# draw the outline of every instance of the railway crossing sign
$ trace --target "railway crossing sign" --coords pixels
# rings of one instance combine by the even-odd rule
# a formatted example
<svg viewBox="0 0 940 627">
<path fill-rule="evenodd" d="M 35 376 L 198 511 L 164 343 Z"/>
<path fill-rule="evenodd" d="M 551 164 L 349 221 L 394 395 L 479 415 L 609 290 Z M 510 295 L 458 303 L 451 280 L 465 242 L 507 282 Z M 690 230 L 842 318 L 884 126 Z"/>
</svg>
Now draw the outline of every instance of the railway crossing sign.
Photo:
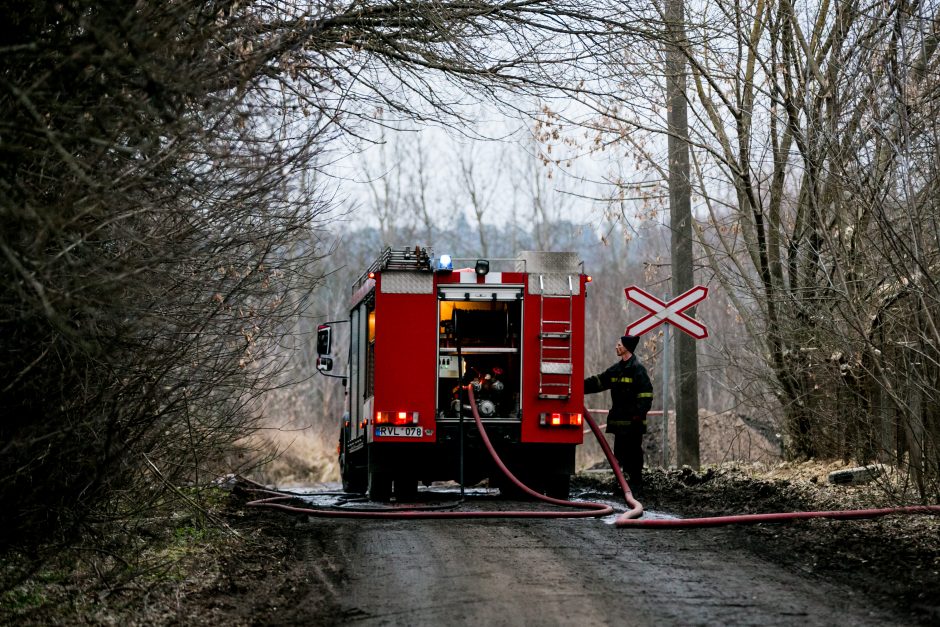
<svg viewBox="0 0 940 627">
<path fill-rule="evenodd" d="M 651 313 L 629 325 L 626 330 L 626 335 L 640 335 L 663 323 L 670 323 L 696 339 L 705 339 L 708 335 L 707 327 L 682 312 L 705 299 L 708 293 L 708 287 L 698 285 L 668 302 L 664 302 L 635 285 L 625 289 L 626 299 L 640 306 Z"/>
</svg>

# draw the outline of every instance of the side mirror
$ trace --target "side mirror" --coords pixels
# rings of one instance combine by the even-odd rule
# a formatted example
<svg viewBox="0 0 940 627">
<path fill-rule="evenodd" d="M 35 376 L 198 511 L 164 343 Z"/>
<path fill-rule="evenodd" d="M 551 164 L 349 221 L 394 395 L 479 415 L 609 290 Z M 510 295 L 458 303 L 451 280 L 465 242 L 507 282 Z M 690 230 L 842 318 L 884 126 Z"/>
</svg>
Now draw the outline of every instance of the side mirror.
<svg viewBox="0 0 940 627">
<path fill-rule="evenodd" d="M 332 370 L 333 365 L 333 361 L 331 357 L 323 356 L 318 356 L 316 363 L 317 370 L 323 372 L 328 372 Z"/>
<path fill-rule="evenodd" d="M 331 328 L 329 324 L 318 325 L 317 334 L 317 354 L 320 356 L 331 355 Z M 319 366 L 319 359 L 318 361 L 318 368 Z"/>
</svg>

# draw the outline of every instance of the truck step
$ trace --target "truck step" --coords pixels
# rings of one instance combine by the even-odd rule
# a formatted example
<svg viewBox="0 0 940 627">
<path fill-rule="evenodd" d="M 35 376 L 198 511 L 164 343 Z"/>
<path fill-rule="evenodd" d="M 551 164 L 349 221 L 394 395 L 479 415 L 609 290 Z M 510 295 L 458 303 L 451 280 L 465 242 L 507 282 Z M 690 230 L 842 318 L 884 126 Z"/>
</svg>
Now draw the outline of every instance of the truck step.
<svg viewBox="0 0 940 627">
<path fill-rule="evenodd" d="M 570 397 L 570 395 L 562 394 L 548 394 L 540 393 L 538 396 L 539 399 L 546 400 L 568 400 Z"/>
<path fill-rule="evenodd" d="M 552 362 L 546 361 L 542 361 L 540 367 L 541 374 L 547 374 L 568 375 L 572 374 L 573 365 L 569 362 L 560 362 L 556 361 Z"/>
<path fill-rule="evenodd" d="M 567 339 L 571 337 L 571 332 L 544 332 L 539 334 L 542 339 Z"/>
</svg>

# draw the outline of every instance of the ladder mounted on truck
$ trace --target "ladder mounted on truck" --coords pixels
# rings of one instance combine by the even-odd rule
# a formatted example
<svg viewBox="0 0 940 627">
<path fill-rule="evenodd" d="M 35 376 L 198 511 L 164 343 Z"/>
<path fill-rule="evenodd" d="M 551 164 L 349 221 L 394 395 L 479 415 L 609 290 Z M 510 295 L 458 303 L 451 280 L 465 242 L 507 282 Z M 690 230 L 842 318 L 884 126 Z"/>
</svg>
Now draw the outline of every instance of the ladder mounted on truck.
<svg viewBox="0 0 940 627">
<path fill-rule="evenodd" d="M 539 274 L 538 279 L 541 294 L 539 318 L 540 330 L 539 336 L 540 356 L 539 379 L 539 398 L 546 399 L 567 400 L 571 395 L 573 366 L 572 359 L 572 333 L 573 299 L 574 293 L 572 276 L 567 274 L 568 294 L 552 294 L 545 291 L 545 275 Z M 567 306 L 560 312 L 556 306 L 552 314 L 547 313 L 546 302 L 565 300 Z M 550 381 L 545 375 L 551 376 Z"/>
<path fill-rule="evenodd" d="M 581 292 L 580 278 L 583 268 L 576 254 L 526 251 L 520 254 L 524 269 L 529 274 L 529 292 L 539 295 L 539 381 L 538 398 L 550 400 L 567 400 L 572 396 L 573 374 L 573 333 L 574 297 Z"/>
<path fill-rule="evenodd" d="M 430 247 L 421 248 L 417 245 L 414 249 L 404 248 L 394 249 L 387 247 L 383 252 L 373 263 L 367 272 L 374 272 L 384 270 L 432 270 L 431 257 L 432 251 Z"/>
<path fill-rule="evenodd" d="M 412 248 L 400 248 L 394 249 L 387 247 L 355 282 L 352 287 L 353 293 L 377 272 L 388 270 L 411 271 L 425 271 L 429 272 L 433 271 L 432 258 L 433 251 L 431 247 L 424 247 L 416 246 Z"/>
</svg>

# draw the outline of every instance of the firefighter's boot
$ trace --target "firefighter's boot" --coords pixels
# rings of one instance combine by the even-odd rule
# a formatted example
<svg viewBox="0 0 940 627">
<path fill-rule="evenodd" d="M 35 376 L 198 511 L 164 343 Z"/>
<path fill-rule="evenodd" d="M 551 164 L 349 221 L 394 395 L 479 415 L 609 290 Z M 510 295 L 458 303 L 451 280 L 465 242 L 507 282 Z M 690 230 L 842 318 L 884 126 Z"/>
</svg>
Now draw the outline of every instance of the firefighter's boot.
<svg viewBox="0 0 940 627">
<path fill-rule="evenodd" d="M 644 483 L 642 473 L 642 471 L 634 473 L 631 473 L 628 478 L 628 484 L 632 493 L 634 498 L 641 499 L 644 495 Z"/>
</svg>

